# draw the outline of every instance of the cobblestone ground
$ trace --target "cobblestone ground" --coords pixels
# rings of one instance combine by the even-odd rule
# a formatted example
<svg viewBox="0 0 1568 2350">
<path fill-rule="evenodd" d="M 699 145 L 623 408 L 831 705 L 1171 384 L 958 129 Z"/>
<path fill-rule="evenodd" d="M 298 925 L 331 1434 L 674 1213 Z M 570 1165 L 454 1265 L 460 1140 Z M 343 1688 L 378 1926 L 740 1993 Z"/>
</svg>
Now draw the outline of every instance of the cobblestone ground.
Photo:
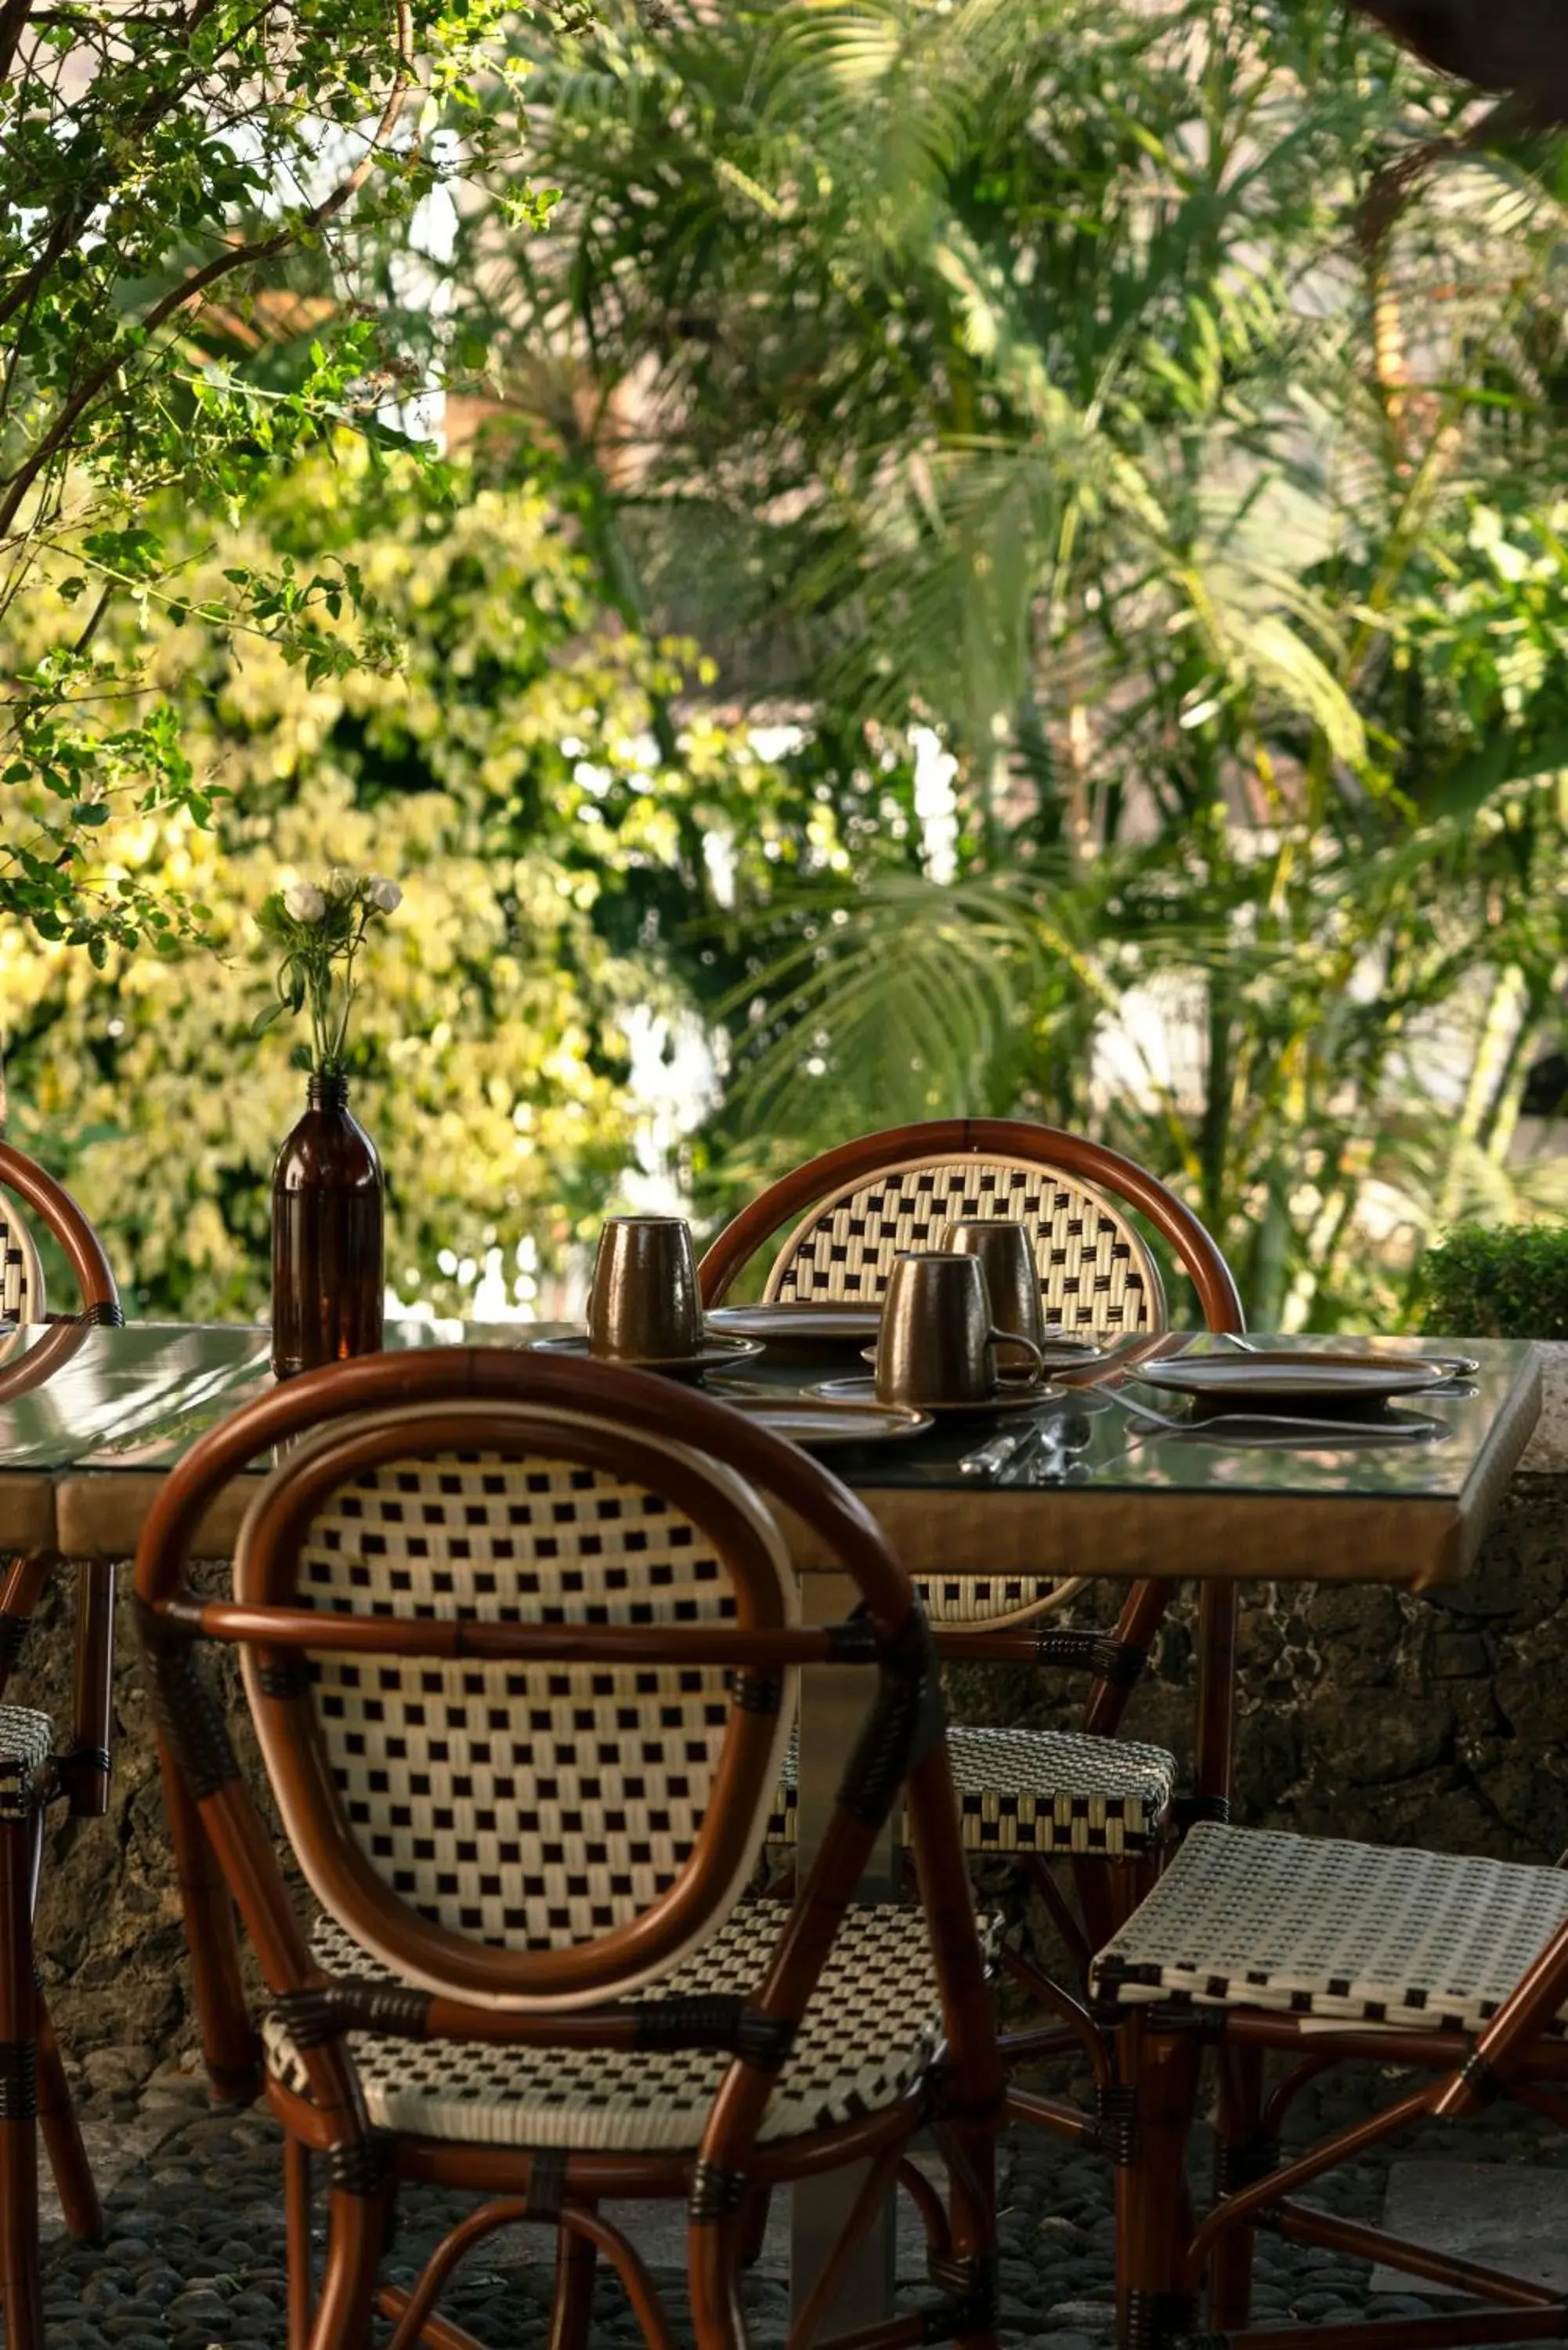
<svg viewBox="0 0 1568 2350">
<path fill-rule="evenodd" d="M 279 2136 L 264 2111 L 213 2110 L 195 2074 L 167 2066 L 140 2085 L 104 2050 L 83 2085 L 83 2117 L 107 2202 L 109 2239 L 101 2248 L 77 2246 L 52 2222 L 46 2251 L 46 2293 L 50 2350 L 230 2350 L 283 2345 L 285 2282 Z M 1005 2342 L 1050 2345 L 1052 2350 L 1105 2350 L 1111 2330 L 1113 2230 L 1110 2173 L 1106 2164 L 1032 2133 L 1009 2137 L 1002 2162 L 1002 2273 Z M 545 2230 L 515 2230 L 472 2255 L 446 2308 L 494 2350 L 524 2350 L 544 2341 L 551 2281 L 551 2241 Z M 1355 2313 L 1417 2314 L 1444 2306 L 1409 2294 L 1371 2296 L 1366 2264 L 1262 2239 L 1255 2306 L 1260 2322 L 1333 2321 Z M 1541 2124 L 1500 2111 L 1462 2133 L 1430 2131 L 1402 2141 L 1397 2156 L 1568 2167 L 1568 2147 Z M 408 2282 L 441 2234 L 470 2204 L 466 2199 L 423 2190 L 410 2194 L 385 2273 Z M 781 2212 L 748 2287 L 754 2340 L 768 2350 L 784 2338 L 786 2232 Z M 1319 2085 L 1296 2113 L 1293 2141 L 1343 2124 L 1394 2094 L 1394 2076 L 1374 2082 Z M 680 2220 L 641 2213 L 631 2228 L 678 2322 L 685 2315 Z M 1375 2221 L 1382 2212 L 1388 2157 L 1378 2157 L 1320 2182 L 1312 2198 L 1330 2209 Z M 640 2338 L 614 2280 L 600 2282 L 595 2339 L 607 2346 Z M 923 2280 L 917 2229 L 902 2226 L 899 2245 L 900 2286 L 918 2293 Z M 1201 2196 L 1210 2157 L 1206 2131 L 1194 2142 L 1194 2186 Z"/>
</svg>

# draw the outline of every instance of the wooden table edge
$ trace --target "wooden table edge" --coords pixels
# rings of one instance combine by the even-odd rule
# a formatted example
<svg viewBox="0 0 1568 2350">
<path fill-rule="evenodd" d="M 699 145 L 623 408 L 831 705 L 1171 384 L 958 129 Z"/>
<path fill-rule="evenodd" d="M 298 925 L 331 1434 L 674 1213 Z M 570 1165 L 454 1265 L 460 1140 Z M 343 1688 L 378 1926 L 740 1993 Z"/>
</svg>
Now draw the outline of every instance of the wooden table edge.
<svg viewBox="0 0 1568 2350">
<path fill-rule="evenodd" d="M 58 1481 L 55 1504 L 59 1545 L 63 1555 L 71 1558 L 127 1560 L 134 1555 L 140 1531 L 166 1477 L 159 1471 L 67 1471 Z M 192 1555 L 208 1558 L 232 1558 L 245 1513 L 265 1480 L 257 1471 L 233 1481 L 219 1495 L 202 1521 Z"/>
</svg>

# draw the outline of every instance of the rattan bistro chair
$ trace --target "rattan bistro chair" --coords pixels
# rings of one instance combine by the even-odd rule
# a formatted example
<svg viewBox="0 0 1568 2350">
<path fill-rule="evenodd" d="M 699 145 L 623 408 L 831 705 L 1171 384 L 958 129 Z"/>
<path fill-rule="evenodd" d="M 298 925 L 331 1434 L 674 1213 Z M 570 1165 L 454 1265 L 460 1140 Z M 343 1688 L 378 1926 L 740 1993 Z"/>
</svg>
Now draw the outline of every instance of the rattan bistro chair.
<svg viewBox="0 0 1568 2350">
<path fill-rule="evenodd" d="M 1014 1121 L 944 1120 L 868 1135 L 815 1159 L 774 1182 L 718 1236 L 700 1267 L 705 1304 L 720 1303 L 742 1268 L 781 1229 L 793 1225 L 771 1267 L 764 1295 L 769 1301 L 877 1303 L 898 1253 L 930 1245 L 950 1220 L 992 1216 L 1023 1222 L 1033 1237 L 1047 1321 L 1103 1339 L 1133 1338 L 1168 1327 L 1164 1282 L 1133 1211 L 1166 1243 L 1190 1277 L 1208 1327 L 1239 1331 L 1244 1325 L 1236 1287 L 1219 1249 L 1197 1218 L 1158 1180 L 1120 1155 L 1057 1129 Z M 1084 1669 L 1092 1677 L 1083 1734 L 954 1726 L 949 1734 L 967 1849 L 1023 1861 L 1082 1966 L 1117 1913 L 1107 1886 L 1086 1863 L 1150 1863 L 1168 1837 L 1177 1765 L 1161 1748 L 1112 1739 L 1168 1600 L 1169 1583 L 1135 1584 L 1113 1636 L 1059 1627 L 1054 1619 L 1081 1585 L 1052 1573 L 1000 1575 L 956 1560 L 952 1571 L 919 1584 L 945 1659 Z M 1229 1779 L 1229 1703 L 1203 1706 L 1210 1728 L 1198 1756 L 1199 1798 L 1218 1808 Z M 1233 1585 L 1206 1585 L 1206 1652 L 1228 1667 Z M 1076 1861 L 1087 1939 L 1064 1908 L 1046 1864 L 1064 1857 Z M 786 1843 L 794 1832 L 794 1785 L 786 1779 L 775 1813 L 774 1833 Z"/>
<path fill-rule="evenodd" d="M 1297 2199 L 1324 2173 L 1428 2117 L 1459 2122 L 1503 2096 L 1568 2124 L 1568 1877 L 1562 1870 L 1202 1824 L 1193 1830 L 1151 1894 L 1093 1961 L 1093 1984 L 1107 2023 L 1116 2022 L 1121 2091 L 1129 2125 L 1118 2185 L 1118 2309 L 1128 2350 L 1164 2350 L 1195 2334 L 1202 2288 L 1208 2291 L 1207 2350 L 1281 2350 L 1295 2338 L 1317 2350 L 1439 2350 L 1471 2343 L 1518 2343 L 1568 2334 L 1568 2296 L 1542 2284 L 1404 2241 Z M 1305 2245 L 1388 2265 L 1472 2300 L 1440 2316 L 1248 2331 L 1253 2234 L 1260 2224 Z M 1295 2094 L 1325 2067 L 1352 2060 L 1432 2074 L 1360 2123 L 1285 2159 L 1279 2130 Z M 1220 2086 L 1216 2202 L 1195 2226 L 1183 2167 L 1207 2044 L 1217 2053 Z M 1284 2061 L 1272 2089 L 1264 2073 L 1271 2054 Z"/>
<path fill-rule="evenodd" d="M 7 2350 L 41 2350 L 44 2339 L 38 2253 L 36 2137 L 41 2126 L 67 2223 L 73 2234 L 90 2241 L 101 2233 L 101 2213 L 36 1967 L 33 1917 L 47 1806 L 62 1800 L 76 1816 L 99 1816 L 108 1808 L 114 1599 L 113 1566 L 94 1564 L 78 1568 L 76 1606 L 73 1718 L 69 1742 L 57 1751 L 55 1722 L 40 1711 L 0 1702 L 0 2329 Z M 8 1324 L 43 1323 L 46 1315 L 43 1274 L 26 1213 L 29 1210 L 59 1245 L 78 1285 L 80 1307 L 0 1371 L 0 1404 L 61 1374 L 92 1326 L 122 1320 L 114 1279 L 99 1239 L 76 1202 L 40 1166 L 11 1147 L 0 1143 L 0 1305 Z M 5 1562 L 0 1590 L 0 1700 L 4 1697 L 40 1597 L 59 1557 L 42 1546 Z"/>
<path fill-rule="evenodd" d="M 456 2260 L 497 2226 L 529 2219 L 557 2230 L 555 2350 L 583 2350 L 596 2250 L 614 2263 L 654 2350 L 672 2338 L 637 2252 L 597 2208 L 607 2195 L 685 2199 L 696 2335 L 705 2350 L 743 2341 L 736 2274 L 759 2200 L 790 2178 L 863 2162 L 815 2316 L 923 2126 L 950 2155 L 950 2217 L 909 2178 L 935 2231 L 932 2272 L 944 2294 L 924 2313 L 855 2333 L 856 2345 L 993 2341 L 993 2146 L 1002 2091 L 981 1950 L 963 1865 L 929 1633 L 908 1580 L 859 1504 L 820 1467 L 714 1399 L 636 1372 L 514 1352 L 456 1349 L 355 1363 L 296 1379 L 202 1439 L 171 1478 L 146 1527 L 136 1569 L 140 1624 L 162 1734 L 254 1944 L 272 2001 L 265 2025 L 267 2099 L 286 2128 L 292 2350 L 366 2350 L 374 2307 L 395 2319 L 394 2349 L 462 2350 L 470 2337 L 431 2311 Z M 747 1898 L 803 1662 L 863 1664 L 867 1722 L 822 1848 L 793 1902 Z M 202 1674 L 206 1640 L 236 1644 L 274 1798 L 320 1916 L 297 1915 Z M 486 2200 L 436 2251 L 411 2293 L 377 2287 L 377 2264 L 400 2183 L 412 2178 L 471 2188 Z M 271 1446 L 280 1461 L 244 1519 L 232 1604 L 204 1603 L 184 1578 L 201 1517 L 225 1482 Z M 849 1624 L 801 1627 L 795 1578 L 769 1504 L 783 1501 L 855 1580 L 864 1605 Z M 854 1907 L 855 1889 L 906 1779 L 923 1906 Z M 310 2157 L 328 2172 L 327 2271 L 317 2294 L 310 2276 Z"/>
</svg>

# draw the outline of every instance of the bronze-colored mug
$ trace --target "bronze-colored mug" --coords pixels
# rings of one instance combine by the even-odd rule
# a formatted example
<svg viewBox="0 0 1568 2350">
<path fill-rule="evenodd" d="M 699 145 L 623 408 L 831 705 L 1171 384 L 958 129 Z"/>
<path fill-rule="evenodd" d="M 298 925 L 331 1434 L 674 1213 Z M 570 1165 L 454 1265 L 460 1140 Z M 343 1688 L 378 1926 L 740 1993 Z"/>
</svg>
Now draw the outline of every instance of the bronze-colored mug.
<svg viewBox="0 0 1568 2350">
<path fill-rule="evenodd" d="M 981 1263 L 971 1254 L 932 1253 L 898 1256 L 889 1274 L 876 1356 L 875 1387 L 880 1401 L 912 1405 L 984 1405 L 1002 1390 L 1033 1383 L 1041 1374 L 1044 1360 L 1037 1345 L 995 1326 Z M 1002 1347 L 1032 1357 L 1024 1378 L 1003 1376 L 998 1360 Z"/>
<path fill-rule="evenodd" d="M 587 1311 L 589 1351 L 595 1356 L 628 1362 L 672 1360 L 696 1354 L 703 1344 L 704 1324 L 691 1233 L 683 1219 L 665 1216 L 630 1216 L 607 1219 L 601 1232 Z"/>
<path fill-rule="evenodd" d="M 1040 1349 L 1044 1345 L 1045 1326 L 1038 1274 L 1031 1235 L 1023 1224 L 1003 1219 L 966 1219 L 950 1222 L 941 1240 L 942 1252 L 973 1256 L 983 1268 L 993 1323 L 1011 1336 Z M 1014 1369 L 1026 1360 L 1019 1347 L 1008 1347 L 999 1353 L 999 1363 Z"/>
</svg>

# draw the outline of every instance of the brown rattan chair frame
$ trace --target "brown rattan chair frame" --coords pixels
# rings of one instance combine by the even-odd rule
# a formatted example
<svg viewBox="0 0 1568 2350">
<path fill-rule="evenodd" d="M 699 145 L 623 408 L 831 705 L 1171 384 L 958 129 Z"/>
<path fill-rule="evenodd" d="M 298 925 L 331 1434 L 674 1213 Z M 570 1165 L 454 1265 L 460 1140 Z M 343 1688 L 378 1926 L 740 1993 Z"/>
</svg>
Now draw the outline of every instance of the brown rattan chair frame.
<svg viewBox="0 0 1568 2350">
<path fill-rule="evenodd" d="M 10 1146 L 0 1142 L 0 1188 L 20 1199 L 56 1240 L 72 1270 L 81 1301 L 77 1315 L 54 1324 L 38 1343 L 0 1372 L 0 1402 L 46 1384 L 78 1350 L 89 1328 L 123 1324 L 117 1286 L 101 1240 L 75 1200 L 38 1164 Z M 109 1700 L 112 1660 L 114 1567 L 100 1563 L 82 1566 L 78 1579 L 73 1733 L 70 1749 L 57 1762 L 61 1782 L 78 1814 L 98 1815 L 108 1803 Z M 0 1699 L 4 1696 L 40 1596 L 59 1559 L 52 1551 L 39 1551 L 8 1561 L 0 1588 Z M 33 1321 L 46 1320 L 41 1274 L 30 1304 Z"/>
<path fill-rule="evenodd" d="M 1298 2200 L 1302 2189 L 1425 2120 L 1461 2121 L 1506 2097 L 1568 2126 L 1568 2044 L 1544 2033 L 1568 2001 L 1568 1926 L 1552 1934 L 1490 2022 L 1480 2031 L 1325 2028 L 1322 2021 L 1238 2006 L 1220 2012 L 1172 2002 L 1115 2011 L 1116 2069 L 1127 2124 L 1117 2175 L 1117 2299 L 1119 2338 L 1127 2350 L 1170 2350 L 1189 2343 L 1211 2350 L 1451 2350 L 1466 2345 L 1559 2340 L 1568 2334 L 1568 2295 L 1547 2285 L 1409 2241 Z M 1253 2248 L 1260 2226 L 1292 2241 L 1386 2265 L 1467 2297 L 1469 2304 L 1436 2316 L 1258 2326 L 1250 2324 Z M 1296 2095 L 1324 2069 L 1349 2062 L 1425 2070 L 1437 2076 L 1286 2160 L 1280 2146 L 1281 2125 Z M 1218 2064 L 1216 2201 L 1196 2223 L 1186 2182 L 1186 2154 L 1210 2047 Z M 1271 2089 L 1265 2071 L 1271 2055 L 1285 2060 Z"/>
<path fill-rule="evenodd" d="M 66 1749 L 41 1764 L 0 1824 L 0 2326 L 9 2350 L 41 2350 L 44 2338 L 38 2252 L 36 2132 L 42 2130 L 68 2229 L 80 2239 L 96 2240 L 103 2228 L 100 2207 L 71 2103 L 60 2054 L 36 1973 L 33 1925 L 46 1806 L 59 1798 L 78 1816 L 102 1815 L 109 1800 L 115 1580 L 112 1564 L 87 1563 L 78 1569 L 71 1734 Z M 8 1144 L 0 1143 L 0 1188 L 18 1198 L 57 1243 L 77 1282 L 80 1303 L 77 1315 L 56 1323 L 16 1361 L 0 1370 L 0 1400 L 43 1386 L 64 1367 L 95 1326 L 122 1322 L 117 1287 L 101 1241 L 75 1201 L 40 1165 Z M 52 1549 L 11 1557 L 0 1572 L 0 1698 L 4 1698 L 42 1593 L 61 1561 Z M 30 1266 L 23 1298 L 29 1321 L 46 1320 L 43 1282 L 29 1235 L 16 1236 Z"/>
<path fill-rule="evenodd" d="M 900 1168 L 980 1159 L 1060 1173 L 1106 1202 L 1135 1211 L 1158 1236 L 1191 1281 L 1208 1329 L 1240 1333 L 1245 1326 L 1239 1292 L 1221 1252 L 1198 1217 L 1158 1180 L 1120 1153 L 1061 1129 L 1022 1120 L 941 1119 L 870 1133 L 821 1154 L 777 1180 L 736 1216 L 708 1249 L 699 1271 L 705 1305 L 722 1301 L 739 1274 L 775 1233 L 846 1191 Z M 1149 1578 L 1132 1585 L 1111 1635 L 1052 1627 L 935 1627 L 939 1655 L 954 1662 L 1023 1664 L 1089 1674 L 1084 1728 L 1093 1734 L 1115 1735 L 1176 1586 Z M 1231 1794 L 1238 1587 L 1231 1580 L 1206 1581 L 1200 1596 L 1199 1721 L 1192 1814 L 1226 1817 Z M 1144 1866 L 1094 1861 L 1075 1870 L 1086 1932 L 1064 1908 L 1048 1866 L 1033 1860 L 1028 1871 L 1082 1972 L 1090 1952 L 1144 1888 Z M 1147 1298 L 1154 1332 L 1165 1327 L 1165 1297 L 1157 1269 L 1130 1222 L 1126 1233 L 1148 1263 Z M 1009 1968 L 1035 1997 L 1057 1996 L 1045 1979 L 1012 1957 Z M 1070 1576 L 1050 1597 L 1053 1608 L 1079 1586 Z M 1040 2053 L 1037 2034 L 1015 2043 L 1019 2054 Z M 1089 2038 L 1080 2011 L 1072 2020 L 1081 2040 Z"/>
<path fill-rule="evenodd" d="M 795 2341 L 811 2339 L 837 2278 L 922 2126 L 933 2128 L 950 2160 L 951 2216 L 932 2215 L 936 2307 L 855 2333 L 867 2350 L 941 2339 L 992 2344 L 995 2262 L 993 2147 L 1002 2098 L 990 1997 L 961 1847 L 929 1634 L 910 1583 L 860 1503 L 815 1462 L 713 1399 L 631 1370 L 521 1352 L 462 1348 L 363 1360 L 291 1380 L 205 1436 L 171 1474 L 149 1518 L 137 1558 L 137 1602 L 210 2064 L 232 2079 L 254 2061 L 242 1996 L 233 1917 L 237 1906 L 273 2000 L 282 2002 L 309 2085 L 305 2096 L 270 2077 L 266 2095 L 286 2131 L 290 2350 L 365 2350 L 374 2308 L 395 2318 L 394 2349 L 472 2350 L 470 2336 L 432 2312 L 442 2282 L 465 2249 L 495 2228 L 526 2218 L 558 2230 L 553 2344 L 582 2350 L 596 2250 L 614 2262 L 651 2345 L 671 2338 L 636 2251 L 597 2210 L 607 2195 L 685 2198 L 695 2330 L 705 2350 L 744 2342 L 737 2278 L 758 2200 L 775 2184 L 868 2159 L 868 2178 Z M 241 1648 L 249 1688 L 286 1711 L 303 1652 L 722 1666 L 767 1680 L 811 1661 L 867 1666 L 868 1720 L 822 1847 L 793 1901 L 775 1903 L 779 1935 L 764 1980 L 739 2019 L 662 2019 L 666 2043 L 732 2054 L 696 2154 L 539 2152 L 370 2130 L 345 2033 L 351 2029 L 609 2050 L 646 2044 L 648 2005 L 603 1999 L 563 2012 L 542 1999 L 595 1995 L 632 1958 L 672 1950 L 732 1861 L 735 1825 L 714 1802 L 678 1884 L 625 1934 L 569 1952 L 455 1950 L 442 1931 L 379 1912 L 377 1936 L 429 1990 L 389 1995 L 385 1982 L 331 1981 L 316 1960 L 200 1666 L 207 1640 Z M 244 1589 L 287 1592 L 292 1551 L 325 1485 L 375 1460 L 511 1444 L 532 1425 L 548 1432 L 552 1452 L 660 1467 L 655 1491 L 686 1480 L 680 1500 L 722 1545 L 737 1599 L 734 1623 L 647 1626 L 497 1622 L 321 1611 L 267 1599 L 205 1600 L 186 1579 L 202 1520 L 224 1484 L 261 1455 L 286 1454 L 246 1524 Z M 890 2106 L 795 2141 L 757 2142 L 775 2073 L 895 1802 L 907 1796 L 944 2022 L 945 2065 Z M 697 1454 L 804 1520 L 857 1585 L 862 1605 L 848 1624 L 808 1627 L 770 1620 L 740 1525 L 725 1526 Z M 411 2293 L 377 2286 L 377 2262 L 400 2182 L 417 2178 L 470 2189 L 491 2199 L 441 2246 Z M 764 1816 L 773 1748 L 737 1692 L 732 1794 Z M 303 1760 L 285 1805 L 308 1875 L 332 1843 L 331 1809 Z M 310 2157 L 324 2157 L 329 2178 L 327 2270 L 317 2293 L 310 2272 Z"/>
</svg>

